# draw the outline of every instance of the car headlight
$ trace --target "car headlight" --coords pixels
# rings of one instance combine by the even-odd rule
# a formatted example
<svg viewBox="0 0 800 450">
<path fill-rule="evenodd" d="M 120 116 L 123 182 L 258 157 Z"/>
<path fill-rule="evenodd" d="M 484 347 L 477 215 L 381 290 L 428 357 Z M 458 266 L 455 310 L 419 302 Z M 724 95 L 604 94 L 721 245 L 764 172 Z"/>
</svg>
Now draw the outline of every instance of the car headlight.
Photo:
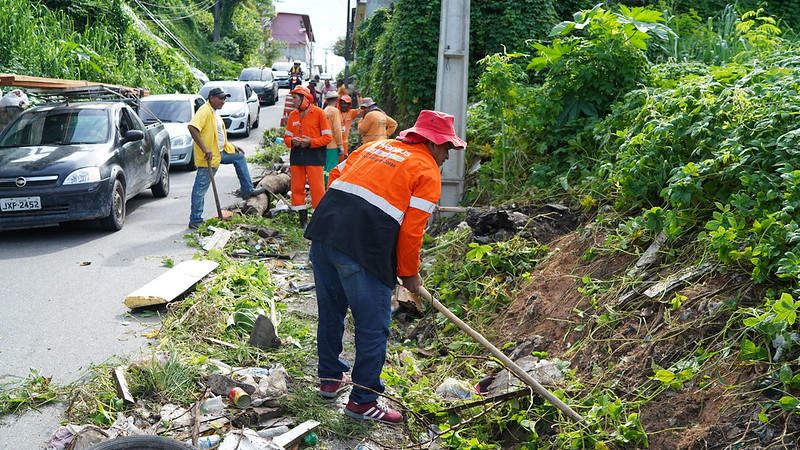
<svg viewBox="0 0 800 450">
<path fill-rule="evenodd" d="M 74 171 L 67 176 L 63 184 L 64 185 L 70 185 L 88 183 L 97 182 L 101 181 L 100 171 L 99 167 L 86 167 Z"/>
<path fill-rule="evenodd" d="M 247 111 L 246 109 L 243 109 L 231 115 L 232 118 L 242 118 L 246 115 Z"/>
<path fill-rule="evenodd" d="M 171 147 L 173 148 L 184 147 L 189 145 L 192 143 L 192 139 L 191 135 L 181 135 L 171 139 Z"/>
</svg>

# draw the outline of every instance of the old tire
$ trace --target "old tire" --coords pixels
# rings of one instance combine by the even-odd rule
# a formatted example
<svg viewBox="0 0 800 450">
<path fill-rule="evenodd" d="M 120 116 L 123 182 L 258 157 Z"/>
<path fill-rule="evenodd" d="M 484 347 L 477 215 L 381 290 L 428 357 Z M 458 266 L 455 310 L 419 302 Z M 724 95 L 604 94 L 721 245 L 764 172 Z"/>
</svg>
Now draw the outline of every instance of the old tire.
<svg viewBox="0 0 800 450">
<path fill-rule="evenodd" d="M 176 440 L 160 436 L 139 435 L 128 436 L 111 439 L 91 447 L 88 450 L 184 450 L 194 450 L 193 446 Z"/>
<path fill-rule="evenodd" d="M 253 123 L 252 128 L 258 128 L 260 120 L 260 107 L 257 114 L 257 116 L 256 121 Z"/>
<path fill-rule="evenodd" d="M 169 166 L 167 160 L 163 160 L 159 166 L 159 177 L 156 183 L 151 186 L 151 191 L 155 197 L 160 198 L 166 197 L 169 193 L 170 188 L 169 171 Z"/>
<path fill-rule="evenodd" d="M 125 190 L 123 185 L 119 179 L 115 179 L 113 185 L 109 201 L 111 206 L 110 212 L 107 217 L 100 219 L 100 225 L 104 230 L 117 231 L 123 228 L 126 212 L 126 205 Z"/>
</svg>

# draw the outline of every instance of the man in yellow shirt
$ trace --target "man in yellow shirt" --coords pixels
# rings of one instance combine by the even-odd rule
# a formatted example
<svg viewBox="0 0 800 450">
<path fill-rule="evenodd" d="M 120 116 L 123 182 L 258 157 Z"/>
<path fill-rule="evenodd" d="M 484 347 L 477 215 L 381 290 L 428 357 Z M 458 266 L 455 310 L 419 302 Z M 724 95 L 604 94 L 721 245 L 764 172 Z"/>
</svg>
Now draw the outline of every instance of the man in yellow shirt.
<svg viewBox="0 0 800 450">
<path fill-rule="evenodd" d="M 377 141 L 387 139 L 393 134 L 397 127 L 397 122 L 379 109 L 373 100 L 368 97 L 362 98 L 359 114 L 360 120 L 358 126 L 358 133 L 362 139 L 362 144 L 366 144 Z"/>
<path fill-rule="evenodd" d="M 194 141 L 194 150 L 195 162 L 199 169 L 196 174 L 191 196 L 191 210 L 189 222 L 189 228 L 196 229 L 203 223 L 204 198 L 210 184 L 212 175 L 208 168 L 215 174 L 220 164 L 230 164 L 234 165 L 240 184 L 240 196 L 245 199 L 265 192 L 265 188 L 254 189 L 247 165 L 243 149 L 228 142 L 225 126 L 219 113 L 226 100 L 230 95 L 218 86 L 209 91 L 207 102 L 199 108 L 188 125 L 188 129 Z"/>
</svg>

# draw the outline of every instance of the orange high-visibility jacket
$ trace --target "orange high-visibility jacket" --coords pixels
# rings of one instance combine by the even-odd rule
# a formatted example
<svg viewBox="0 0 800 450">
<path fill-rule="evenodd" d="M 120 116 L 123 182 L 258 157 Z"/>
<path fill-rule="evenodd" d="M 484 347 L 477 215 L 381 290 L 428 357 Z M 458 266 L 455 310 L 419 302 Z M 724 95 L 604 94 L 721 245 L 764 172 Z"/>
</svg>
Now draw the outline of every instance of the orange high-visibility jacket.
<svg viewBox="0 0 800 450">
<path fill-rule="evenodd" d="M 342 138 L 344 149 L 344 154 L 346 155 L 349 153 L 348 148 L 348 142 L 351 128 L 353 120 L 358 117 L 358 109 L 352 109 L 346 112 L 340 112 L 341 116 L 342 130 Z"/>
<path fill-rule="evenodd" d="M 320 241 L 350 256 L 372 273 L 384 284 L 390 287 L 396 285 L 396 276 L 412 276 L 419 272 L 419 256 L 425 227 L 440 198 L 441 178 L 439 168 L 425 144 L 411 144 L 396 140 L 383 140 L 361 147 L 335 169 L 338 176 L 331 184 L 315 211 L 305 233 L 306 238 Z"/>
<path fill-rule="evenodd" d="M 290 165 L 315 165 L 324 166 L 327 145 L 332 139 L 332 132 L 323 109 L 311 104 L 304 115 L 301 115 L 299 110 L 295 110 L 290 113 L 284 136 L 284 144 L 291 149 L 290 160 Z M 311 147 L 293 147 L 291 143 L 291 137 L 311 137 Z"/>
<path fill-rule="evenodd" d="M 326 106 L 324 109 L 325 114 L 331 129 L 333 138 L 327 146 L 328 149 L 343 147 L 342 137 L 341 114 L 339 110 L 334 106 Z"/>
<path fill-rule="evenodd" d="M 376 109 L 367 113 L 363 119 L 358 123 L 358 132 L 363 138 L 363 143 L 365 144 L 388 138 L 397 129 L 397 122 L 382 111 Z"/>
</svg>

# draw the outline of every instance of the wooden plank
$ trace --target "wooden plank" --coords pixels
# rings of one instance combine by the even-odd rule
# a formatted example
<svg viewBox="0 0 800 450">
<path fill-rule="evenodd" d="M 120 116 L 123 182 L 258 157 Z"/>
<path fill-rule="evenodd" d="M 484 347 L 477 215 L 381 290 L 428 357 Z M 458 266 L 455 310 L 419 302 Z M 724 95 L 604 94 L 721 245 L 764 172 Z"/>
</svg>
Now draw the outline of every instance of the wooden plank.
<svg viewBox="0 0 800 450">
<path fill-rule="evenodd" d="M 119 398 L 122 399 L 124 404 L 134 404 L 135 401 L 129 389 L 124 373 L 126 366 L 118 366 L 112 370 L 112 377 L 114 381 L 118 399 Z"/>
<path fill-rule="evenodd" d="M 160 276 L 130 294 L 123 300 L 126 306 L 133 308 L 167 303 L 193 288 L 197 282 L 216 268 L 218 263 L 206 260 L 192 260 L 182 262 Z"/>
<path fill-rule="evenodd" d="M 272 438 L 272 442 L 283 447 L 287 447 L 300 442 L 306 434 L 312 431 L 320 425 L 320 423 L 313 420 L 309 420 L 295 427 L 288 432 Z"/>
<path fill-rule="evenodd" d="M 59 89 L 94 86 L 105 86 L 128 89 L 134 89 L 124 86 L 78 80 L 62 79 L 47 78 L 13 74 L 0 73 L 0 85 L 27 88 L 46 88 Z"/>
</svg>

